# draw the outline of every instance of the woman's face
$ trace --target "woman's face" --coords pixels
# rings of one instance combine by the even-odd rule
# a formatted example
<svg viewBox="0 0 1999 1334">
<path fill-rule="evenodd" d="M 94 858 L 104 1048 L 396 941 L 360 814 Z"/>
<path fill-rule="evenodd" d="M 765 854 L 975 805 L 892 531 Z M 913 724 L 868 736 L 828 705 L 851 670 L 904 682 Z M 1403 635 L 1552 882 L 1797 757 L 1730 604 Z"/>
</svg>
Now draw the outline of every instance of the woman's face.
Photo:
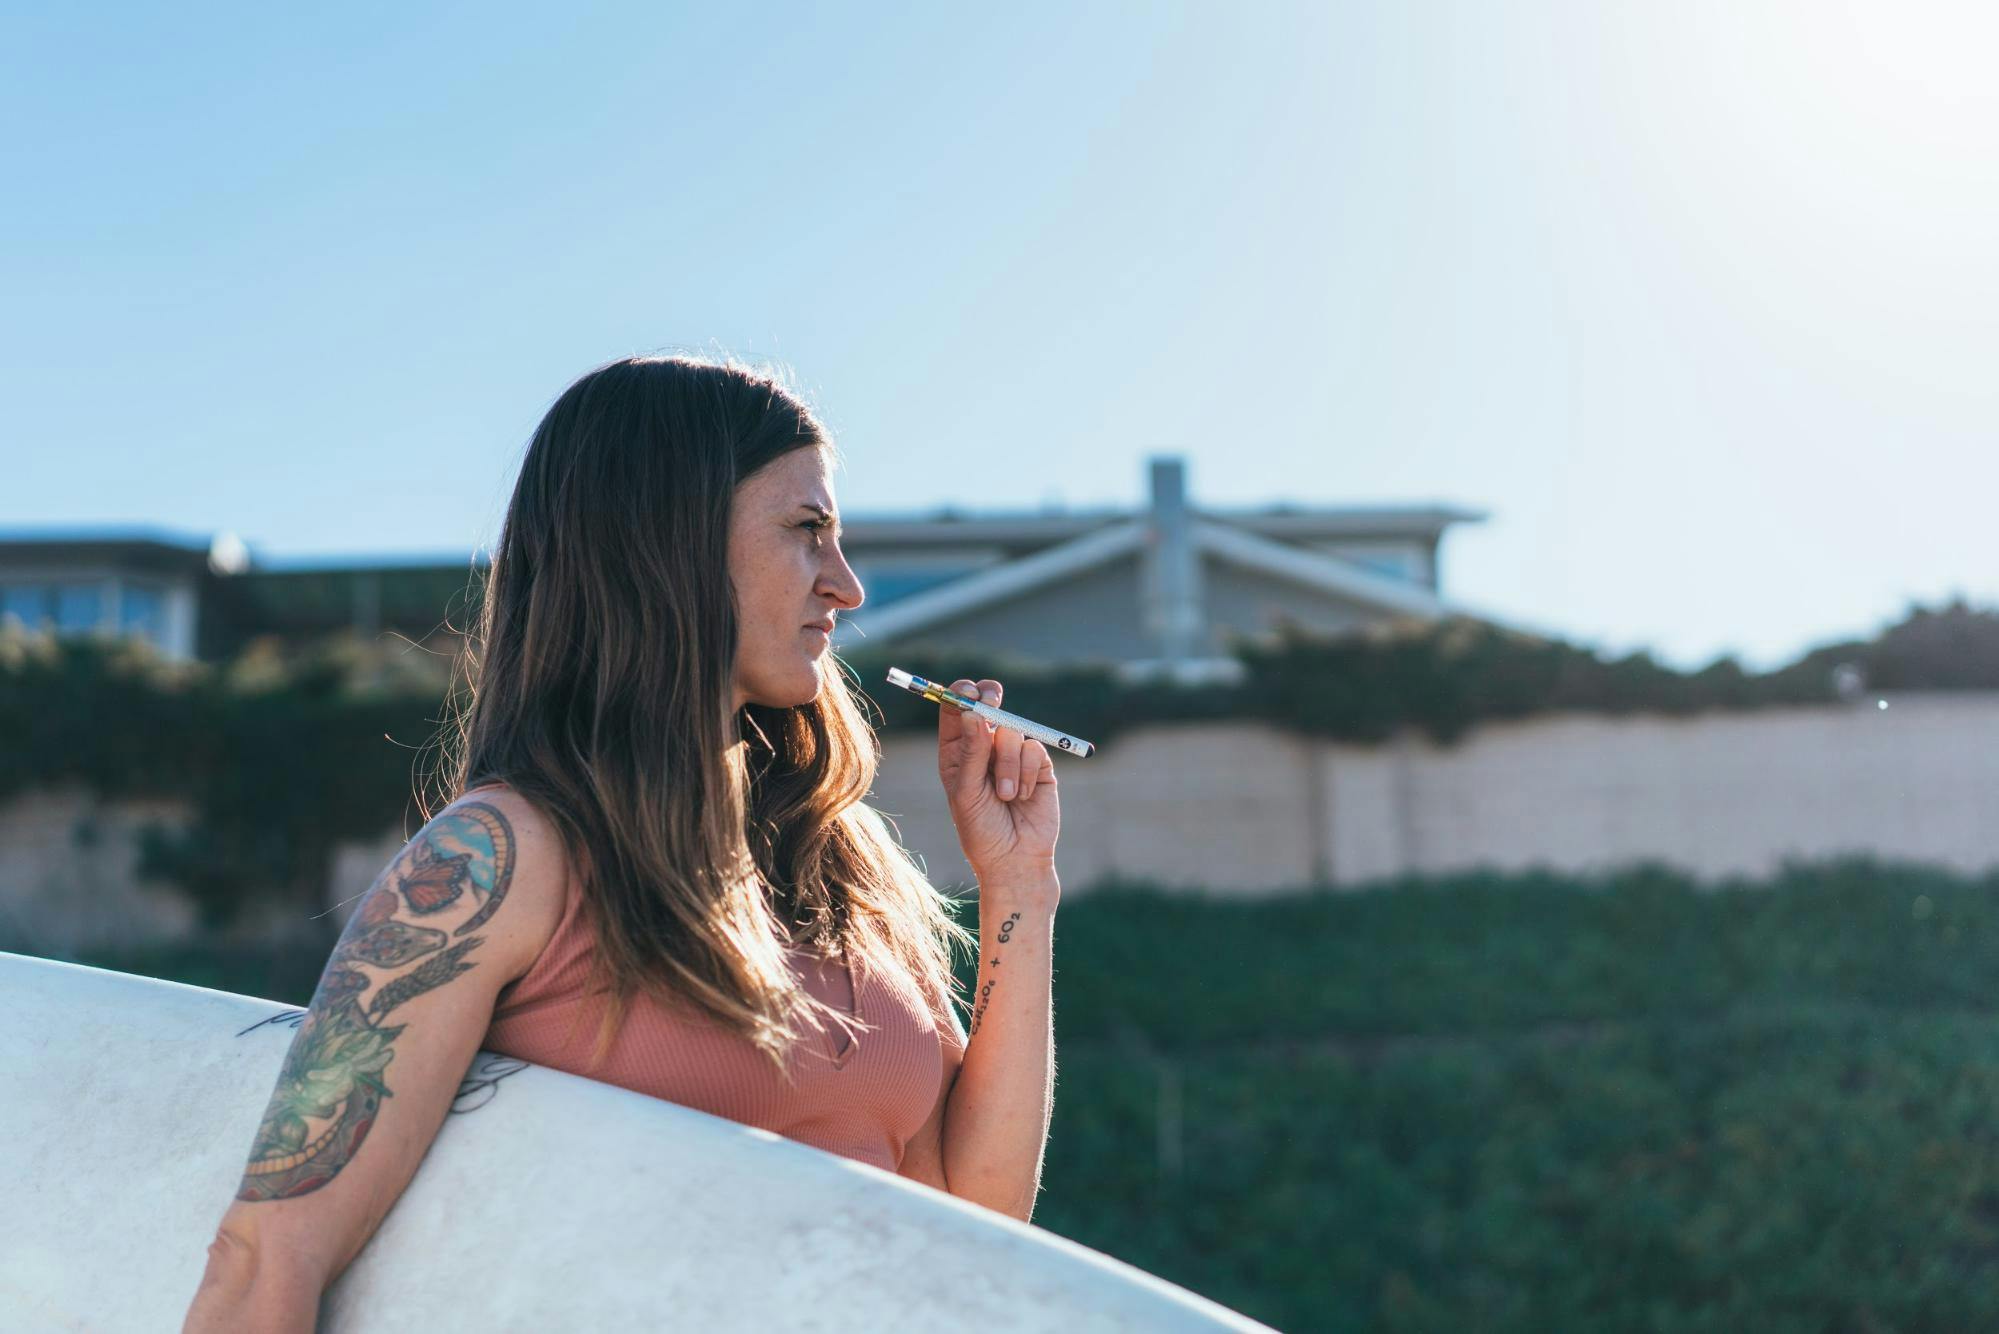
<svg viewBox="0 0 1999 1334">
<path fill-rule="evenodd" d="M 861 606 L 864 590 L 839 549 L 838 514 L 830 481 L 828 451 L 806 446 L 783 455 L 737 486 L 732 505 L 729 540 L 729 570 L 739 610 L 739 641 L 734 667 L 735 711 L 750 703 L 782 708 L 808 703 L 817 697 L 825 673 L 834 670 L 829 653 L 830 635 L 814 627 L 829 626 L 838 612 Z"/>
</svg>

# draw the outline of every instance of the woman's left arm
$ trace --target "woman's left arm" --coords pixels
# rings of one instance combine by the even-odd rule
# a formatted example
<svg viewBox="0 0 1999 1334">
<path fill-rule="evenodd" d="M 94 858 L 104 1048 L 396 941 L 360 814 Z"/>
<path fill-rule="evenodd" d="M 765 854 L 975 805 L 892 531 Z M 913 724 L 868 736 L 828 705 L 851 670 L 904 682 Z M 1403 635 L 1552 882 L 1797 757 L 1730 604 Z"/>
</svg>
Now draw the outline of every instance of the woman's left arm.
<svg viewBox="0 0 1999 1334">
<path fill-rule="evenodd" d="M 953 1194 L 1029 1222 L 1039 1190 L 1043 1154 L 1051 1121 L 1055 1069 L 1052 1018 L 1052 928 L 1059 889 L 1052 867 L 1043 879 L 1012 883 L 995 878 L 981 880 L 979 926 L 982 947 L 967 1048 L 948 1102 L 942 1129 L 941 1165 Z"/>
<path fill-rule="evenodd" d="M 1050 1123 L 1055 1072 L 1052 1015 L 1052 928 L 1060 891 L 1053 855 L 1061 821 L 1055 771 L 1046 747 L 1010 728 L 997 729 L 975 715 L 946 706 L 939 710 L 939 771 L 962 847 L 978 879 L 980 949 L 966 1048 L 942 1110 L 938 1167 L 953 1194 L 1028 1222 L 1034 1209 Z M 951 690 L 998 707 L 1003 694 L 1000 682 L 959 680 Z"/>
</svg>

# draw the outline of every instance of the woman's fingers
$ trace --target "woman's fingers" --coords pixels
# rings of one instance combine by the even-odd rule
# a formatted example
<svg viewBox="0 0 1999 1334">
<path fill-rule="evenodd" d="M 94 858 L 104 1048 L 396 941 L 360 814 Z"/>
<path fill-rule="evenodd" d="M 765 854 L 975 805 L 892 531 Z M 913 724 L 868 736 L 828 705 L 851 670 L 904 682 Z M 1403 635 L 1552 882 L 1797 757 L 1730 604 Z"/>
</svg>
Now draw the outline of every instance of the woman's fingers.
<svg viewBox="0 0 1999 1334">
<path fill-rule="evenodd" d="M 964 722 L 970 716 L 960 709 L 939 705 L 939 735 L 940 745 L 956 741 L 962 733 Z M 976 684 L 968 679 L 961 678 L 950 684 L 949 688 L 953 693 L 977 699 L 980 693 Z"/>
<path fill-rule="evenodd" d="M 1030 797 L 1037 786 L 1053 781 L 1053 766 L 1044 745 L 1011 728 L 993 728 L 976 715 L 947 707 L 940 710 L 939 732 L 940 746 L 965 741 L 964 769 L 957 774 L 957 786 L 966 797 L 974 794 L 984 785 L 989 768 L 993 793 L 1008 803 Z M 975 681 L 963 677 L 950 684 L 952 692 L 999 708 L 1003 702 L 1004 687 L 995 679 L 987 678 Z"/>
<path fill-rule="evenodd" d="M 1021 770 L 1019 798 L 1023 802 L 1031 798 L 1037 786 L 1047 778 L 1052 778 L 1053 766 L 1044 744 L 1038 740 L 1027 739 L 1021 749 L 1020 760 Z"/>
<path fill-rule="evenodd" d="M 1020 789 L 1022 763 L 1021 752 L 1024 739 L 1020 732 L 1012 728 L 1000 727 L 993 734 L 993 750 L 992 771 L 995 794 L 1002 800 L 1013 801 Z M 978 684 L 983 702 L 999 708 L 1003 695 L 1003 689 L 995 679 L 982 679 Z"/>
<path fill-rule="evenodd" d="M 940 760 L 948 752 L 950 756 L 948 776 L 961 801 L 973 801 L 986 785 L 993 731 L 989 724 L 975 714 L 948 706 L 940 706 Z M 982 693 L 978 684 L 965 678 L 951 684 L 953 693 L 978 700 Z"/>
<path fill-rule="evenodd" d="M 945 705 L 939 705 L 939 731 L 940 757 L 949 752 L 960 741 L 977 742 L 978 734 L 985 726 L 982 720 L 969 712 Z M 962 678 L 950 685 L 949 689 L 955 694 L 973 699 L 981 698 L 978 683 Z"/>
</svg>

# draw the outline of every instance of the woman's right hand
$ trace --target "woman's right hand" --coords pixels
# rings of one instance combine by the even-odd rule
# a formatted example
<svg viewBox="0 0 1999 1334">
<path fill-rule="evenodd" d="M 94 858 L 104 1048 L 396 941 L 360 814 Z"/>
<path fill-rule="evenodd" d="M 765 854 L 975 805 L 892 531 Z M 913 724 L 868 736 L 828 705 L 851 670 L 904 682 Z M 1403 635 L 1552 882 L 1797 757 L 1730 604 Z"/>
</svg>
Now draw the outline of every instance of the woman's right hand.
<svg viewBox="0 0 1999 1334">
<path fill-rule="evenodd" d="M 982 884 L 990 878 L 1037 878 L 1054 870 L 1054 851 L 1060 828 L 1060 809 L 1054 765 L 1045 746 L 1012 728 L 996 727 L 976 714 L 946 705 L 939 705 L 939 770 L 961 847 Z M 999 707 L 1004 688 L 993 678 L 975 682 L 963 678 L 951 683 L 952 692 Z"/>
</svg>

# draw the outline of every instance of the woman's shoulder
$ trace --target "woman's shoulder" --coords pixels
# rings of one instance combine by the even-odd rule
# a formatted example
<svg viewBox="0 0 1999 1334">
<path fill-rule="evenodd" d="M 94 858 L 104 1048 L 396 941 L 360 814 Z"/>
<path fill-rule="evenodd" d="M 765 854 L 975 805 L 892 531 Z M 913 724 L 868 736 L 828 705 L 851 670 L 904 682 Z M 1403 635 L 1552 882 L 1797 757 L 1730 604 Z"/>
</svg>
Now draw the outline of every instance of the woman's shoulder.
<svg viewBox="0 0 1999 1334">
<path fill-rule="evenodd" d="M 492 917 L 488 934 L 494 939 L 488 959 L 503 966 L 508 981 L 524 975 L 547 946 L 561 922 L 574 884 L 574 869 L 555 823 L 536 805 L 507 783 L 495 781 L 469 788 L 439 812 L 432 822 L 456 814 L 478 813 L 478 820 L 492 831 L 494 851 L 492 892 L 502 897 L 504 906 Z"/>
</svg>

